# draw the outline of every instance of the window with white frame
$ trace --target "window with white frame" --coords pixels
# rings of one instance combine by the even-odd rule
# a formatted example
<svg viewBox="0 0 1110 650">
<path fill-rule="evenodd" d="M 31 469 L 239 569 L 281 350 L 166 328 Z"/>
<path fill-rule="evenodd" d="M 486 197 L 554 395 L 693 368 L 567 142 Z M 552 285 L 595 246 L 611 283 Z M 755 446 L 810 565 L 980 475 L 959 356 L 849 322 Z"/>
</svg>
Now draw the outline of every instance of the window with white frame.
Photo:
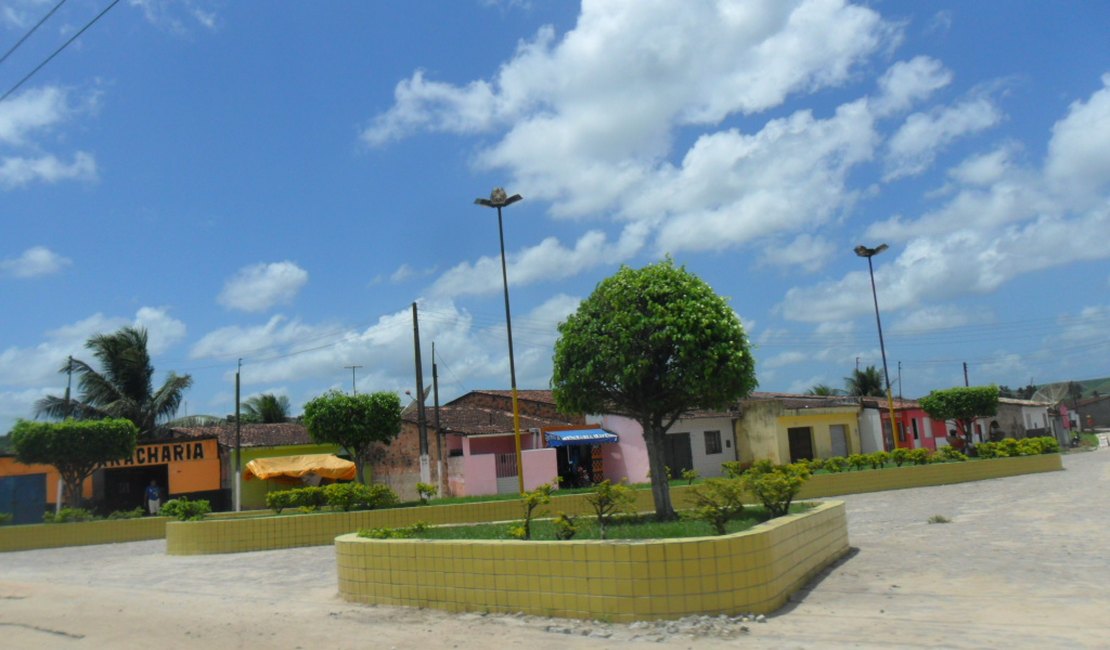
<svg viewBox="0 0 1110 650">
<path fill-rule="evenodd" d="M 706 455 L 717 454 L 722 453 L 722 447 L 720 431 L 704 431 L 705 451 Z"/>
</svg>

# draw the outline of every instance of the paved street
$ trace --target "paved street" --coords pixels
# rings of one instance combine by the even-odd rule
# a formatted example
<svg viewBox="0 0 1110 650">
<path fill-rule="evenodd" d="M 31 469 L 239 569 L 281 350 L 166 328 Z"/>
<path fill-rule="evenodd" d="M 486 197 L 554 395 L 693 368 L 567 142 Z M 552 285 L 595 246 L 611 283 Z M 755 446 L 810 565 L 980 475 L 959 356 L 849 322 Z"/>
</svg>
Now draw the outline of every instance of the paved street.
<svg viewBox="0 0 1110 650">
<path fill-rule="evenodd" d="M 262 641 L 272 648 L 362 648 L 366 647 L 487 648 L 492 642 L 504 647 L 557 648 L 618 647 L 775 647 L 798 648 L 857 647 L 1107 647 L 1110 640 L 1110 562 L 1106 557 L 1110 526 L 1110 450 L 1066 455 L 1065 471 L 980 482 L 846 497 L 853 552 L 764 623 L 736 623 L 650 628 L 514 616 L 454 616 L 434 611 L 348 605 L 338 599 L 332 547 L 201 557 L 168 557 L 161 541 L 0 554 L 0 634 L 5 648 L 203 647 L 207 650 L 255 646 Z M 947 517 L 952 523 L 927 524 L 932 514 Z"/>
</svg>

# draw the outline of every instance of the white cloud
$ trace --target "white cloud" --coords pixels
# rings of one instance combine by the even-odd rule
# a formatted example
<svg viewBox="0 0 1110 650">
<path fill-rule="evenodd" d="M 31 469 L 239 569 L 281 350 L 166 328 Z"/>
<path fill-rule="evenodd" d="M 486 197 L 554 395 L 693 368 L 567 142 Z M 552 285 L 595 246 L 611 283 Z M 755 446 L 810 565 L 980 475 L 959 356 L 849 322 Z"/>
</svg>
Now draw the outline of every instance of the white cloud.
<svg viewBox="0 0 1110 650">
<path fill-rule="evenodd" d="M 178 342 L 184 339 L 186 332 L 186 325 L 182 322 L 171 317 L 165 307 L 143 307 L 138 310 L 133 324 L 146 329 L 148 333 L 148 350 L 152 356 L 161 354 Z"/>
<path fill-rule="evenodd" d="M 773 369 L 790 365 L 806 362 L 810 360 L 810 356 L 808 354 L 796 351 L 787 351 L 774 356 L 760 364 L 760 368 Z"/>
<path fill-rule="evenodd" d="M 1078 101 L 1072 104 L 1066 117 L 1055 124 L 1049 146 L 1045 170 L 1050 183 L 1062 193 L 1078 194 L 1080 199 L 1094 198 L 1098 202 L 1101 191 L 1110 185 L 1110 128 L 1110 73 L 1103 75 L 1101 79 L 1103 87 L 1094 93 L 1086 102 Z"/>
<path fill-rule="evenodd" d="M 0 260 L 0 275 L 8 275 L 20 278 L 28 278 L 57 273 L 67 266 L 72 265 L 72 261 L 42 246 L 36 246 L 24 251 L 19 257 L 15 258 Z"/>
<path fill-rule="evenodd" d="M 900 61 L 891 66 L 878 81 L 880 94 L 871 102 L 876 115 L 884 116 L 907 109 L 915 103 L 932 95 L 935 91 L 948 85 L 952 79 L 952 75 L 940 61 L 924 56 L 919 56 L 909 61 Z"/>
<path fill-rule="evenodd" d="M 890 328 L 891 333 L 902 334 L 918 334 L 931 331 L 948 329 L 970 324 L 986 322 L 989 316 L 977 310 L 971 310 L 950 305 L 933 305 L 920 308 L 898 317 L 892 324 Z"/>
<path fill-rule="evenodd" d="M 808 272 L 815 272 L 822 268 L 835 252 L 835 246 L 825 238 L 804 233 L 798 236 L 789 244 L 782 246 L 770 246 L 766 248 L 761 256 L 761 262 L 766 265 L 780 266 L 790 268 L 798 268 Z"/>
<path fill-rule="evenodd" d="M 185 34 L 189 32 L 189 26 L 195 24 L 210 31 L 218 28 L 219 22 L 217 12 L 208 8 L 216 5 L 209 0 L 129 0 L 129 5 L 139 9 L 147 21 L 155 26 L 177 34 Z"/>
<path fill-rule="evenodd" d="M 9 189 L 23 186 L 35 181 L 50 183 L 66 180 L 96 181 L 97 177 L 97 166 L 93 156 L 85 152 L 77 152 L 71 162 L 67 163 L 52 155 L 48 155 L 32 158 L 13 156 L 3 157 L 0 161 L 0 186 Z"/>
<path fill-rule="evenodd" d="M 271 264 L 261 263 L 240 269 L 233 277 L 228 280 L 218 298 L 219 302 L 228 308 L 249 312 L 264 311 L 278 304 L 290 304 L 308 280 L 308 273 L 290 260 Z"/>
<path fill-rule="evenodd" d="M 47 86 L 26 91 L 11 98 L 0 104 L 0 144 L 11 146 L 25 145 L 30 134 L 54 125 L 66 119 L 70 115 L 66 92 L 56 86 Z"/>
<path fill-rule="evenodd" d="M 889 141 L 885 158 L 885 181 L 921 173 L 931 165 L 937 153 L 959 137 L 987 129 L 997 124 L 1003 118 L 1001 113 L 988 98 L 978 98 L 965 101 L 955 105 L 932 110 L 926 113 L 915 113 L 909 116 Z"/>
</svg>

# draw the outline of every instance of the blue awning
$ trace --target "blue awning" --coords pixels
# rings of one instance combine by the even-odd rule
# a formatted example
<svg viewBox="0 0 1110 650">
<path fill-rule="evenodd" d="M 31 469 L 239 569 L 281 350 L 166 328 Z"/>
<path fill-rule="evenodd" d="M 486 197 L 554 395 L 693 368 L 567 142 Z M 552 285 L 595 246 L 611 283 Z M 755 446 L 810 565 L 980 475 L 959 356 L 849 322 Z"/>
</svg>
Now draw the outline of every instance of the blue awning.
<svg viewBox="0 0 1110 650">
<path fill-rule="evenodd" d="M 558 447 L 576 445 L 592 445 L 618 442 L 618 436 L 600 428 L 585 428 L 581 429 L 547 431 L 546 434 L 548 447 Z"/>
</svg>

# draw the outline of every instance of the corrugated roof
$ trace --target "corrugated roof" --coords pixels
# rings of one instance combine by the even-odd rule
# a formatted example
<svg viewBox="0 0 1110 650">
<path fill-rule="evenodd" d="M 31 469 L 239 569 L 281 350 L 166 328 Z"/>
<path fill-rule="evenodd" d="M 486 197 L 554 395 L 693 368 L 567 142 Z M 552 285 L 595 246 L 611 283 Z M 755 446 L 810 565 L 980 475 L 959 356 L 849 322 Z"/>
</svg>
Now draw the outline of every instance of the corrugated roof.
<svg viewBox="0 0 1110 650">
<path fill-rule="evenodd" d="M 303 424 L 290 422 L 270 424 L 245 423 L 241 424 L 241 446 L 246 447 L 265 447 L 315 444 Z M 234 423 L 214 426 L 194 427 L 189 428 L 177 427 L 171 428 L 176 437 L 217 437 L 220 445 L 233 448 L 236 443 L 236 433 Z"/>
</svg>

